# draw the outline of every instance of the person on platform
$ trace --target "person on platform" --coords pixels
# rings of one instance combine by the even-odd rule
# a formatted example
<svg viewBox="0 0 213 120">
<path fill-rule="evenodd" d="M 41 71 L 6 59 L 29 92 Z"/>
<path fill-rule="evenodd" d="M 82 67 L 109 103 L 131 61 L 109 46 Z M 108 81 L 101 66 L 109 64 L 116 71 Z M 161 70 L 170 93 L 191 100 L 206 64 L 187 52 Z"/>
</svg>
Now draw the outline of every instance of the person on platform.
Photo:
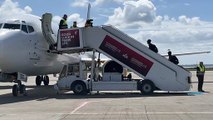
<svg viewBox="0 0 213 120">
<path fill-rule="evenodd" d="M 65 13 L 62 19 L 61 18 L 59 25 L 59 29 L 67 29 L 68 28 L 67 21 L 67 15 Z"/>
<path fill-rule="evenodd" d="M 72 24 L 71 28 L 77 28 L 77 21 L 73 21 L 73 26 Z"/>
</svg>

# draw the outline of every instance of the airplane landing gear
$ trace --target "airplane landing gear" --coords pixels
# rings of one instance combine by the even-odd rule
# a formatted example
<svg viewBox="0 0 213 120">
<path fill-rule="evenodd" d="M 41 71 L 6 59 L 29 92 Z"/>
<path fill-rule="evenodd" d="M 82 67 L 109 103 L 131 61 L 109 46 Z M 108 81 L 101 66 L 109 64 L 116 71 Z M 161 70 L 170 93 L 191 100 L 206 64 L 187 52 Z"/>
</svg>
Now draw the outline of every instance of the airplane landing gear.
<svg viewBox="0 0 213 120">
<path fill-rule="evenodd" d="M 49 85 L 49 78 L 46 74 L 45 76 L 41 75 L 42 76 L 36 76 L 36 84 L 38 87 L 39 85 L 40 87 L 42 80 L 45 86 Z"/>
<path fill-rule="evenodd" d="M 44 76 L 43 81 L 44 85 L 47 86 L 49 85 L 49 78 L 46 74 L 46 76 Z"/>
<path fill-rule="evenodd" d="M 42 81 L 43 81 L 43 76 L 36 76 L 36 86 L 40 86 Z"/>
<path fill-rule="evenodd" d="M 13 96 L 18 96 L 19 93 L 24 95 L 25 97 L 27 95 L 26 88 L 26 86 L 22 84 L 20 80 L 16 80 L 18 81 L 14 81 L 18 84 L 13 85 L 12 92 Z"/>
</svg>

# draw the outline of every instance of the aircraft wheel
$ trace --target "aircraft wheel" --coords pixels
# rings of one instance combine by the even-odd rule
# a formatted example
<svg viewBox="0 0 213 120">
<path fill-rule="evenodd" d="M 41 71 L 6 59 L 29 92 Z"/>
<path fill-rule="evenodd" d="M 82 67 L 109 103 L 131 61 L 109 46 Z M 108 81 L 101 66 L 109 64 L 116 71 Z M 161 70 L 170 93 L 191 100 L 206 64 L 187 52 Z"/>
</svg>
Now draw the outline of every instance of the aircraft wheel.
<svg viewBox="0 0 213 120">
<path fill-rule="evenodd" d="M 155 89 L 155 86 L 153 82 L 149 80 L 143 80 L 141 85 L 141 89 L 140 89 L 142 94 L 147 94 L 145 95 L 152 94 Z"/>
<path fill-rule="evenodd" d="M 18 96 L 18 85 L 14 84 L 16 85 L 13 85 L 12 92 L 13 96 Z"/>
<path fill-rule="evenodd" d="M 20 85 L 20 94 L 23 94 L 25 97 L 27 95 L 26 90 L 26 86 L 24 85 Z"/>
<path fill-rule="evenodd" d="M 83 95 L 87 93 L 85 84 L 80 82 L 76 83 L 75 83 L 72 88 L 72 89 L 74 93 L 74 94 L 79 95 Z"/>
<path fill-rule="evenodd" d="M 42 77 L 40 76 L 36 76 L 36 85 L 39 86 L 40 86 L 42 81 Z"/>
<path fill-rule="evenodd" d="M 49 77 L 48 76 L 44 76 L 44 80 L 43 81 L 45 86 L 49 85 Z"/>
</svg>

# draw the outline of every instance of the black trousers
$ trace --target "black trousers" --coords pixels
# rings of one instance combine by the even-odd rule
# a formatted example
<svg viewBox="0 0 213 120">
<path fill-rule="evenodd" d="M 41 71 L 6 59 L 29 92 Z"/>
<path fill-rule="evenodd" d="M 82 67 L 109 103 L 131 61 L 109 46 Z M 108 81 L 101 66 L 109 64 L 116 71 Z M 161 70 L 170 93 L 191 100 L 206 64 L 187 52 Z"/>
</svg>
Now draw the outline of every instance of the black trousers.
<svg viewBox="0 0 213 120">
<path fill-rule="evenodd" d="M 204 75 L 197 75 L 198 79 L 198 91 L 202 91 L 203 89 L 202 90 L 204 79 Z"/>
</svg>

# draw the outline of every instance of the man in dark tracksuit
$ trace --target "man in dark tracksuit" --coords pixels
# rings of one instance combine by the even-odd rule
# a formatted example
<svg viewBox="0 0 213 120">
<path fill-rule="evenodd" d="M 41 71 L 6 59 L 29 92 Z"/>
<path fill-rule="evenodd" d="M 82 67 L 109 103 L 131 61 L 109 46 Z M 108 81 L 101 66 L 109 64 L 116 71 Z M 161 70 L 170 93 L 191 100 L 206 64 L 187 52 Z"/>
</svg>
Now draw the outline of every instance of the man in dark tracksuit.
<svg viewBox="0 0 213 120">
<path fill-rule="evenodd" d="M 158 53 L 158 49 L 155 45 L 151 43 L 151 39 L 148 39 L 147 42 L 148 45 L 150 50 L 151 50 L 156 53 Z"/>
<path fill-rule="evenodd" d="M 203 85 L 205 72 L 205 65 L 204 67 L 203 62 L 200 62 L 197 66 L 196 70 L 197 69 L 196 75 L 198 79 L 198 91 L 201 92 L 206 92 L 202 89 Z"/>
<path fill-rule="evenodd" d="M 179 62 L 178 58 L 174 55 L 173 56 L 171 51 L 168 52 L 168 56 L 169 58 L 167 59 L 177 65 L 179 64 Z"/>
</svg>

